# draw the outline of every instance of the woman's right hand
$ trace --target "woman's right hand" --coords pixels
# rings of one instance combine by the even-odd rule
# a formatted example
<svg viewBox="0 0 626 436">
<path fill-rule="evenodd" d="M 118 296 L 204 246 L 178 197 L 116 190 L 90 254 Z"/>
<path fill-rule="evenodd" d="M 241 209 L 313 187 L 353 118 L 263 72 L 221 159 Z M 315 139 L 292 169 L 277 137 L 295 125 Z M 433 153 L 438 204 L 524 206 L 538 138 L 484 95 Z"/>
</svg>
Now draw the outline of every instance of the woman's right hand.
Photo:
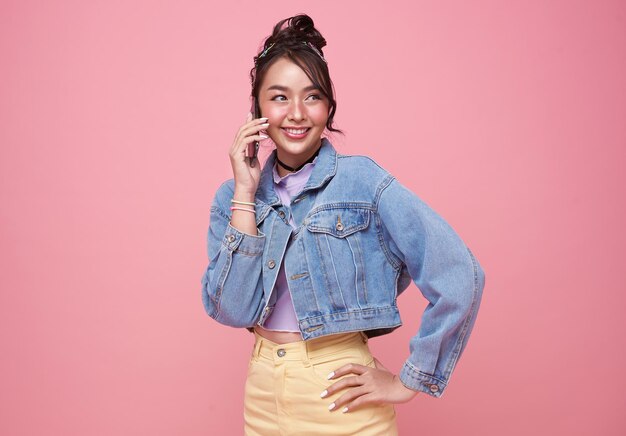
<svg viewBox="0 0 626 436">
<path fill-rule="evenodd" d="M 254 196 L 259 182 L 261 170 L 259 162 L 256 157 L 254 161 L 254 166 L 250 166 L 250 161 L 246 156 L 246 152 L 248 145 L 254 141 L 260 141 L 269 137 L 260 133 L 260 131 L 266 129 L 269 125 L 266 118 L 253 119 L 252 113 L 248 113 L 245 124 L 240 127 L 232 145 L 229 154 L 234 177 L 236 192 L 243 193 Z"/>
</svg>

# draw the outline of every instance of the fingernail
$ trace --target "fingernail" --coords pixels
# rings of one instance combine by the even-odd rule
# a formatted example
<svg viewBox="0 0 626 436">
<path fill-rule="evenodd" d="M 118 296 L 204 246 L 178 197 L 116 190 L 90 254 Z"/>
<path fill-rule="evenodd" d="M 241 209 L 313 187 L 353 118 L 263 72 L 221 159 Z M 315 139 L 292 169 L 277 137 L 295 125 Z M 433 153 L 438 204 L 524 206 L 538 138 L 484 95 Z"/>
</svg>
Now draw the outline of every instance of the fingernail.
<svg viewBox="0 0 626 436">
<path fill-rule="evenodd" d="M 344 409 L 342 409 L 342 413 L 344 413 L 348 412 L 348 407 L 344 407 Z"/>
<path fill-rule="evenodd" d="M 326 396 L 327 396 L 328 392 L 329 391 L 325 390 L 319 395 L 323 398 Z"/>
<path fill-rule="evenodd" d="M 328 408 L 329 410 L 333 410 L 335 406 L 335 403 L 334 402 L 330 404 Z"/>
<path fill-rule="evenodd" d="M 262 117 L 260 118 L 259 119 L 259 120 L 263 120 L 267 121 L 268 119 L 268 117 Z"/>
<path fill-rule="evenodd" d="M 269 125 L 269 123 L 265 123 L 261 124 L 261 126 L 268 127 Z"/>
<path fill-rule="evenodd" d="M 329 378 L 329 380 L 334 376 L 335 372 L 334 371 L 330 373 L 329 373 L 327 377 L 328 380 Z"/>
<path fill-rule="evenodd" d="M 265 135 L 260 134 L 262 135 L 258 135 L 263 139 L 267 139 L 269 137 Z"/>
</svg>

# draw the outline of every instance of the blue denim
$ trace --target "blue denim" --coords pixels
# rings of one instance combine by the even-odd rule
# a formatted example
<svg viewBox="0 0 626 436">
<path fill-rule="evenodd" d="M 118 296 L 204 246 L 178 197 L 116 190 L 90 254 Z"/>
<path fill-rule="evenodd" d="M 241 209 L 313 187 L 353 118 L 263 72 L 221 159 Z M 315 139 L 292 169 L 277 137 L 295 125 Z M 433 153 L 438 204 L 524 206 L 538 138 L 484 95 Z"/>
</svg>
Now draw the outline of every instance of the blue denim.
<svg viewBox="0 0 626 436">
<path fill-rule="evenodd" d="M 342 332 L 363 331 L 370 337 L 389 333 L 402 324 L 396 299 L 413 281 L 429 303 L 423 313 L 419 330 L 410 341 L 410 354 L 398 376 L 406 387 L 438 397 L 443 394 L 453 370 L 466 345 L 477 316 L 485 280 L 484 272 L 470 250 L 452 228 L 424 202 L 368 157 L 338 154 L 328 139 L 324 137 L 315 167 L 305 187 L 295 196 L 290 207 L 283 206 L 274 190 L 272 170 L 275 160 L 275 150 L 263 168 L 255 199 L 258 236 L 253 236 L 239 231 L 230 225 L 230 209 L 235 183 L 231 178 L 220 186 L 212 203 L 208 236 L 209 264 L 202 279 L 202 298 L 206 313 L 217 321 L 228 326 L 249 328 L 262 323 L 272 310 L 277 298 L 273 290 L 280 267 L 283 261 L 300 330 L 304 340 Z M 289 217 L 295 218 L 296 230 L 289 223 Z"/>
</svg>

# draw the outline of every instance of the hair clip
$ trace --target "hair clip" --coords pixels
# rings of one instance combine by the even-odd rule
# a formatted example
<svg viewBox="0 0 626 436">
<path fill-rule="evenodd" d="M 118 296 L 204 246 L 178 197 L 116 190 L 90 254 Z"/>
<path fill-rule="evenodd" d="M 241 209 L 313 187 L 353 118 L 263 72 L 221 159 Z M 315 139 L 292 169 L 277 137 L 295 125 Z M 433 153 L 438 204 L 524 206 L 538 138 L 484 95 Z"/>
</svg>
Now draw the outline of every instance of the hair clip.
<svg viewBox="0 0 626 436">
<path fill-rule="evenodd" d="M 326 59 L 324 58 L 322 54 L 311 42 L 307 41 L 303 41 L 302 43 L 307 46 L 311 49 L 326 63 L 327 63 Z M 258 55 L 255 61 L 255 64 L 257 64 L 259 59 L 265 56 L 269 51 L 275 44 L 276 43 L 272 43 L 259 55 Z"/>
<path fill-rule="evenodd" d="M 271 43 L 257 58 L 257 60 L 265 56 L 274 45 L 276 43 Z"/>
<path fill-rule="evenodd" d="M 310 42 L 307 41 L 302 43 L 306 45 L 309 47 L 314 51 L 315 51 L 318 56 L 326 63 L 327 63 L 326 59 L 323 56 L 319 50 Z"/>
</svg>

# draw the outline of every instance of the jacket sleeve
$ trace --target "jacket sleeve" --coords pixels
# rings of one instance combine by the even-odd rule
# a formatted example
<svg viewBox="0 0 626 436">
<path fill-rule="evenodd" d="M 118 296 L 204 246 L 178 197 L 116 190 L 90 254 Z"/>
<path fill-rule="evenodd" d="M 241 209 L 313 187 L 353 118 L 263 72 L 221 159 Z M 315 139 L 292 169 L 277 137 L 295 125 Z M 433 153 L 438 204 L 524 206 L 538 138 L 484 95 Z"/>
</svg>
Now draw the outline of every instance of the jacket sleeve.
<svg viewBox="0 0 626 436">
<path fill-rule="evenodd" d="M 423 313 L 419 330 L 410 341 L 410 353 L 401 370 L 399 378 L 406 387 L 437 397 L 442 395 L 458 360 L 466 346 L 476 318 L 482 296 L 485 278 L 483 270 L 469 249 L 447 222 L 412 192 L 390 176 L 379 196 L 378 209 L 383 235 L 383 242 L 389 252 L 390 261 L 401 271 L 401 276 L 409 275 L 429 303 Z"/>
<path fill-rule="evenodd" d="M 202 278 L 202 300 L 207 314 L 222 324 L 234 327 L 252 327 L 259 317 L 263 304 L 262 263 L 262 256 L 266 236 L 261 232 L 256 236 L 241 232 L 230 225 L 230 215 L 226 211 L 230 211 L 230 201 L 233 196 L 233 184 L 231 179 L 220 186 L 211 205 L 207 244 L 209 263 Z"/>
</svg>

